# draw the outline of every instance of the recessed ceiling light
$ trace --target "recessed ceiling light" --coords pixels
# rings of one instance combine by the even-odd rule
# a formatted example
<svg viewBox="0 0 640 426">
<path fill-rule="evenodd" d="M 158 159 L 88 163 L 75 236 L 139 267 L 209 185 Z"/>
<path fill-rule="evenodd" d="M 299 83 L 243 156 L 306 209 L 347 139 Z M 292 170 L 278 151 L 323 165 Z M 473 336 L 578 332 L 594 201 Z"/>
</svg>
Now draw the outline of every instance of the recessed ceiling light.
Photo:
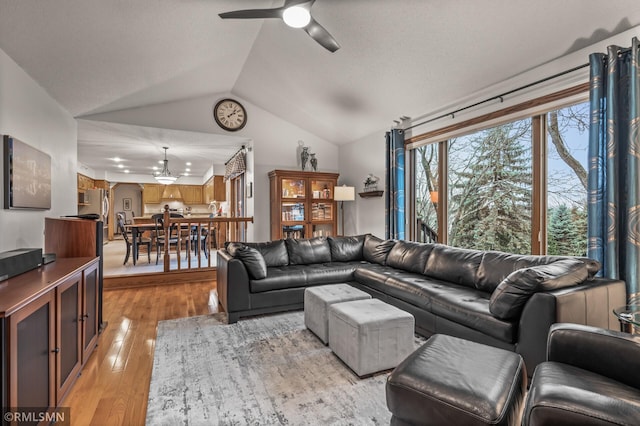
<svg viewBox="0 0 640 426">
<path fill-rule="evenodd" d="M 189 173 L 184 173 L 183 176 L 189 176 Z"/>
<path fill-rule="evenodd" d="M 116 157 L 112 159 L 114 160 L 112 161 L 119 162 L 123 160 L 118 157 Z"/>
<path fill-rule="evenodd" d="M 190 166 L 193 164 L 190 162 L 186 162 L 186 166 Z"/>
<path fill-rule="evenodd" d="M 130 173 L 130 172 L 127 168 L 126 170 L 125 168 L 124 173 Z"/>
<path fill-rule="evenodd" d="M 163 160 L 159 160 L 158 163 L 160 164 L 164 164 L 164 161 Z"/>
<path fill-rule="evenodd" d="M 192 170 L 190 168 L 186 168 L 185 170 L 186 172 L 190 172 Z"/>
<path fill-rule="evenodd" d="M 152 168 L 153 170 L 157 170 L 160 169 L 156 166 L 153 166 Z"/>
<path fill-rule="evenodd" d="M 122 164 L 118 164 L 117 168 L 118 166 L 118 168 L 122 168 L 125 166 Z"/>
</svg>

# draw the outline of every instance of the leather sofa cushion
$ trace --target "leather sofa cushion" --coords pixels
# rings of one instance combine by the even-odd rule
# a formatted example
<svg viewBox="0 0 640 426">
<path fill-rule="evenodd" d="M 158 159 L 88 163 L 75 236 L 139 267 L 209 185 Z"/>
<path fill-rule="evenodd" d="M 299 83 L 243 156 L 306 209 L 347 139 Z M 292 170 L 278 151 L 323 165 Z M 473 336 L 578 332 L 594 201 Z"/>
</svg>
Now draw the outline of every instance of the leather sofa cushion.
<svg viewBox="0 0 640 426">
<path fill-rule="evenodd" d="M 316 263 L 323 263 L 331 261 L 331 252 L 328 240 L 324 237 L 316 237 L 318 238 L 304 239 L 286 239 L 285 242 L 289 258 L 289 263 L 292 265 L 304 265 Z"/>
<path fill-rule="evenodd" d="M 250 293 L 257 293 L 275 290 L 303 287 L 307 285 L 307 282 L 305 270 L 308 266 L 298 265 L 288 265 L 290 266 L 276 267 L 271 267 L 267 268 L 267 276 L 263 279 L 258 280 L 250 279 L 249 283 Z"/>
<path fill-rule="evenodd" d="M 354 272 L 361 262 L 362 261 L 356 261 L 352 262 L 334 262 L 319 264 L 306 265 L 305 271 L 306 279 L 308 285 L 329 284 L 352 281 Z"/>
<path fill-rule="evenodd" d="M 477 277 L 476 288 L 487 292 L 492 293 L 503 280 L 511 273 L 519 269 L 542 265 L 547 265 L 560 260 L 575 259 L 580 260 L 586 264 L 589 279 L 593 278 L 600 269 L 600 263 L 592 259 L 581 257 L 543 256 L 529 255 L 519 255 L 495 251 L 485 251 L 477 272 Z"/>
<path fill-rule="evenodd" d="M 264 258 L 265 262 L 268 267 L 285 266 L 289 264 L 289 258 L 286 245 L 284 240 L 274 240 L 276 241 L 264 242 L 251 242 L 243 243 L 247 246 L 255 248 L 261 253 Z"/>
<path fill-rule="evenodd" d="M 245 266 L 251 278 L 258 280 L 263 279 L 267 276 L 267 266 L 264 258 L 260 252 L 256 249 L 245 245 L 242 245 L 235 250 L 235 257 L 241 260 Z"/>
<path fill-rule="evenodd" d="M 548 291 L 580 284 L 587 279 L 588 273 L 586 264 L 580 260 L 569 258 L 549 264 L 520 269 L 512 273 L 503 280 L 492 294 L 489 307 L 492 314 L 498 318 L 505 319 L 513 319 L 518 318 L 531 295 L 539 291 Z"/>
<path fill-rule="evenodd" d="M 559 424 L 568 425 L 636 425 L 640 417 L 640 389 L 624 385 L 610 378 L 570 365 L 553 362 L 545 362 L 537 366 L 532 381 L 523 416 L 523 425 L 546 425 Z"/>
<path fill-rule="evenodd" d="M 475 250 L 465 249 L 447 246 L 442 244 L 434 244 L 432 250 L 425 266 L 424 275 L 452 283 L 475 288 L 477 271 L 482 260 L 483 252 Z"/>
<path fill-rule="evenodd" d="M 335 262 L 346 262 L 363 260 L 364 235 L 358 236 L 328 237 L 331 254 L 331 260 Z"/>
<path fill-rule="evenodd" d="M 364 259 L 369 262 L 385 265 L 387 257 L 390 251 L 396 243 L 397 241 L 392 239 L 390 240 L 382 240 L 370 234 L 365 235 L 363 253 Z"/>
<path fill-rule="evenodd" d="M 370 265 L 366 267 L 358 267 L 354 274 L 355 281 L 393 297 L 437 315 L 478 331 L 505 342 L 513 343 L 517 336 L 517 323 L 499 319 L 492 315 L 489 309 L 489 294 L 479 290 L 427 277 L 423 275 L 392 268 L 388 266 Z"/>
<path fill-rule="evenodd" d="M 424 271 L 427 260 L 433 248 L 433 244 L 427 244 L 408 241 L 398 241 L 389 252 L 386 261 L 386 265 L 396 268 L 417 273 L 421 273 Z"/>
</svg>

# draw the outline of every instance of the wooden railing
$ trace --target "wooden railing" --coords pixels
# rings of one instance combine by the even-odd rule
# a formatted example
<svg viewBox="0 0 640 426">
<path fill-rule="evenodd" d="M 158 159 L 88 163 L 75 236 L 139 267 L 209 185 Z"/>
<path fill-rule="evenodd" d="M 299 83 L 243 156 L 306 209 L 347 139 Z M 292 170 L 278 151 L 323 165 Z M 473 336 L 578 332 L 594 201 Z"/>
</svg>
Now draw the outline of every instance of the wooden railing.
<svg viewBox="0 0 640 426">
<path fill-rule="evenodd" d="M 164 252 L 163 256 L 164 272 L 171 272 L 171 254 L 173 249 L 176 255 L 177 271 L 185 271 L 191 269 L 211 268 L 215 267 L 215 261 L 212 265 L 212 248 L 214 256 L 216 249 L 223 247 L 226 241 L 246 241 L 248 223 L 253 223 L 253 217 L 216 217 L 210 218 L 172 217 L 166 205 L 163 220 L 164 233 L 167 237 L 163 246 Z M 192 258 L 193 252 L 198 253 L 205 249 L 208 255 L 203 263 L 202 254 Z M 169 244 L 169 237 L 174 238 L 178 241 L 174 244 Z"/>
</svg>

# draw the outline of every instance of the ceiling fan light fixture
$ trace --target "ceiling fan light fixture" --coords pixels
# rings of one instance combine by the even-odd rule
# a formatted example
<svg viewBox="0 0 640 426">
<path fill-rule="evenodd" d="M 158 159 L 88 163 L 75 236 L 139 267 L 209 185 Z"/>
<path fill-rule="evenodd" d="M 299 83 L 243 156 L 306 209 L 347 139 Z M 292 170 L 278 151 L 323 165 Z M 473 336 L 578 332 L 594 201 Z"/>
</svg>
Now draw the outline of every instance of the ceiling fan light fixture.
<svg viewBox="0 0 640 426">
<path fill-rule="evenodd" d="M 285 23 L 289 26 L 293 28 L 302 28 L 308 25 L 311 19 L 310 11 L 306 8 L 301 6 L 293 6 L 284 10 L 282 17 Z"/>
<path fill-rule="evenodd" d="M 166 152 L 169 147 L 163 147 L 164 153 L 163 167 L 162 171 L 158 173 L 154 173 L 153 175 L 157 182 L 161 184 L 168 185 L 173 184 L 178 178 L 178 176 L 173 176 L 169 170 L 167 156 Z"/>
</svg>

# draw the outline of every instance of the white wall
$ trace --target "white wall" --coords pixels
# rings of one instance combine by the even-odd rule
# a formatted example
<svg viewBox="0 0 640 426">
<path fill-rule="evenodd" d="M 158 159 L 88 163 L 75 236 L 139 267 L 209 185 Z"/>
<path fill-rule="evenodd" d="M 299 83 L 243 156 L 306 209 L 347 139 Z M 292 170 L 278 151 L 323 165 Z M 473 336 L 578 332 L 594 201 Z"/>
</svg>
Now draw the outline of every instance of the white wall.
<svg viewBox="0 0 640 426">
<path fill-rule="evenodd" d="M 381 238 L 385 237 L 385 193 L 382 197 L 362 198 L 357 194 L 363 191 L 365 178 L 370 173 L 380 178 L 378 185 L 379 189 L 385 189 L 385 130 L 381 130 L 355 142 L 340 146 L 339 153 L 339 169 L 341 173 L 339 183 L 355 187 L 356 196 L 355 202 L 344 202 L 345 226 L 345 235 L 356 235 L 370 233 Z"/>
<path fill-rule="evenodd" d="M 247 202 L 247 215 L 254 215 L 254 224 L 249 226 L 249 240 L 264 241 L 270 239 L 269 196 L 268 172 L 274 169 L 297 169 L 297 153 L 298 141 L 301 140 L 315 152 L 318 159 L 318 171 L 338 172 L 338 147 L 282 119 L 243 99 L 228 93 L 224 93 L 167 103 L 83 117 L 87 119 L 170 129 L 228 134 L 220 129 L 213 120 L 212 111 L 213 105 L 223 97 L 232 97 L 240 100 L 247 111 L 247 125 L 233 136 L 246 137 L 252 141 L 252 150 L 248 156 L 248 166 L 254 165 L 247 175 L 247 184 L 253 183 L 253 198 Z"/>
<path fill-rule="evenodd" d="M 25 247 L 36 248 L 44 248 L 44 217 L 54 217 L 77 213 L 77 125 L 75 119 L 52 98 L 7 55 L 4 51 L 0 50 L 0 134 L 8 134 L 51 156 L 52 209 L 47 211 L 25 210 L 8 210 L 0 209 L 0 252 Z M 3 187 L 0 192 L 4 198 Z"/>
</svg>

